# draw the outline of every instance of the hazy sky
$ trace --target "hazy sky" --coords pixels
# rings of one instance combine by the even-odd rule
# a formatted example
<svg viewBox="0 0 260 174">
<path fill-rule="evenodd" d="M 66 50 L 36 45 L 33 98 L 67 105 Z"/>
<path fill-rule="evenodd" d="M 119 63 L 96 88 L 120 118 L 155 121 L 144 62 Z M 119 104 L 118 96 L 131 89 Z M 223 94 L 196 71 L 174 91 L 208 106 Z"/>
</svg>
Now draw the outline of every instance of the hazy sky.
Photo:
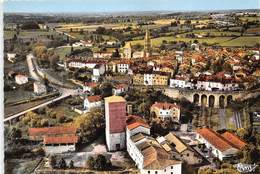
<svg viewBox="0 0 260 174">
<path fill-rule="evenodd" d="M 4 0 L 4 11 L 7 12 L 104 12 L 141 11 L 150 11 L 157 10 L 155 11 L 166 10 L 182 11 L 199 10 L 211 10 L 234 9 L 259 9 L 260 5 L 260 0 Z"/>
</svg>

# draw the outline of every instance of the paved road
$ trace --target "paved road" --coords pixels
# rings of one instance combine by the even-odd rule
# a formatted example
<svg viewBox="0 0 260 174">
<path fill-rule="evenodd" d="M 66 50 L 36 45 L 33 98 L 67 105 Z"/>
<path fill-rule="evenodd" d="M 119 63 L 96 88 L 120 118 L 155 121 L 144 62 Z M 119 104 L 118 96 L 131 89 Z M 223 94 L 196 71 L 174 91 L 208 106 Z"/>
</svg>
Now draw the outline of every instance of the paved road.
<svg viewBox="0 0 260 174">
<path fill-rule="evenodd" d="M 37 74 L 33 64 L 32 59 L 34 56 L 32 54 L 28 54 L 27 57 L 27 65 L 28 63 L 29 72 L 31 76 L 34 80 L 39 81 L 41 80 L 39 76 Z"/>
<path fill-rule="evenodd" d="M 220 129 L 226 129 L 225 113 L 225 109 L 219 109 L 219 113 L 220 125 Z"/>
<path fill-rule="evenodd" d="M 9 121 L 22 115 L 30 111 L 32 111 L 45 106 L 57 101 L 65 98 L 69 96 L 76 95 L 78 94 L 78 92 L 74 90 L 65 89 L 61 89 L 61 96 L 60 96 L 56 98 L 46 102 L 33 107 L 25 110 L 16 114 L 13 115 L 4 119 L 4 122 Z"/>
<path fill-rule="evenodd" d="M 53 77 L 47 73 L 42 69 L 38 66 L 36 59 L 32 54 L 29 54 L 27 57 L 27 61 L 30 74 L 35 80 L 44 79 L 42 78 L 47 78 L 49 82 L 55 85 L 62 86 L 67 88 L 71 88 L 71 86 L 66 85 L 61 81 Z"/>
<path fill-rule="evenodd" d="M 61 94 L 60 96 L 56 98 L 46 102 L 30 108 L 18 113 L 8 117 L 4 119 L 4 122 L 9 121 L 22 115 L 30 111 L 35 110 L 41 107 L 43 107 L 57 101 L 65 98 L 69 96 L 77 95 L 81 92 L 80 91 L 73 89 L 57 86 L 58 84 L 59 86 L 61 82 L 56 79 L 52 77 L 50 78 L 50 82 L 52 82 L 55 84 L 49 84 L 53 87 L 57 89 L 58 89 Z M 28 54 L 30 55 L 27 55 L 27 61 L 30 74 L 32 77 L 34 79 L 38 81 L 44 76 L 44 74 L 37 65 L 33 63 L 34 56 L 32 54 Z M 39 72 L 42 74 L 40 78 L 39 76 Z M 38 73 L 38 74 L 36 73 L 37 71 Z M 57 85 L 55 85 L 56 83 Z"/>
</svg>

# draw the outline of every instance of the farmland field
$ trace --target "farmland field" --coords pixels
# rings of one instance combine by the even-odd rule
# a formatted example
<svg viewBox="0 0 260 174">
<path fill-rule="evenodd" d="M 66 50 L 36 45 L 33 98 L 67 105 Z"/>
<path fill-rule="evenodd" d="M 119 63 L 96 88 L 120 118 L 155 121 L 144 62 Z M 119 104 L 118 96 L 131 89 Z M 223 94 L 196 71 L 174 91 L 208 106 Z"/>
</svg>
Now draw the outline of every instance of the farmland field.
<svg viewBox="0 0 260 174">
<path fill-rule="evenodd" d="M 20 30 L 18 37 L 21 38 L 30 38 L 43 36 L 52 35 L 57 35 L 57 33 L 53 31 L 39 30 L 22 30 L 21 32 Z M 17 31 L 11 31 L 7 30 L 5 31 L 4 32 L 4 39 L 9 39 L 13 38 L 13 37 L 16 32 Z"/>
<path fill-rule="evenodd" d="M 191 34 L 192 33 L 196 34 L 205 35 L 209 33 L 209 35 L 220 36 L 240 36 L 241 34 L 240 32 L 224 31 L 219 31 L 215 29 L 214 30 L 212 29 L 207 29 L 203 30 L 195 30 L 191 32 L 189 32 L 182 34 L 181 34 L 177 36 L 183 37 L 187 34 Z"/>
<path fill-rule="evenodd" d="M 58 30 L 63 31 L 69 31 L 71 29 L 76 31 L 80 31 L 81 29 L 85 31 L 94 31 L 99 27 L 105 27 L 107 29 L 120 29 L 127 28 L 130 24 L 125 23 L 123 24 L 117 23 L 119 24 L 93 24 L 89 25 L 81 23 L 76 23 L 78 24 L 63 24 L 59 25 L 59 26 Z"/>
<path fill-rule="evenodd" d="M 152 39 L 152 41 L 151 41 L 153 46 L 160 46 L 160 45 L 164 39 L 165 40 L 168 42 L 173 41 L 178 41 L 191 42 L 189 41 L 193 42 L 194 40 L 198 40 L 199 43 L 201 43 L 205 42 L 209 44 L 220 43 L 227 41 L 233 38 L 231 37 L 222 37 L 206 38 L 178 38 L 170 36 L 168 37 L 161 37 Z M 140 44 L 143 45 L 143 40 L 136 40 L 134 41 L 130 41 L 132 45 Z"/>
<path fill-rule="evenodd" d="M 231 40 L 227 42 L 221 44 L 221 46 L 246 46 L 244 45 L 249 46 L 254 46 L 258 43 L 260 43 L 260 36 L 250 37 L 242 36 L 244 37 L 239 37 L 233 40 Z"/>
<path fill-rule="evenodd" d="M 59 47 L 54 49 L 54 53 L 58 55 L 60 59 L 61 60 L 65 58 L 67 54 L 68 56 L 71 52 L 71 47 L 69 46 L 62 46 L 64 47 Z M 84 47 L 73 47 L 73 50 L 82 49 L 86 47 Z"/>
<path fill-rule="evenodd" d="M 152 45 L 156 47 L 156 46 L 160 46 L 164 40 L 168 42 L 173 41 L 177 41 L 192 42 L 195 40 L 196 40 L 200 43 L 204 43 L 203 42 L 210 44 L 214 44 L 222 46 L 245 46 L 243 45 L 251 46 L 255 46 L 256 43 L 259 43 L 260 37 L 258 36 L 252 37 L 248 37 L 244 36 L 236 38 L 234 37 L 217 37 L 199 38 L 186 38 L 182 37 L 178 38 L 170 36 L 166 37 L 162 37 L 151 39 Z M 141 40 L 135 40 L 129 42 L 133 45 L 139 44 L 143 45 L 145 41 Z"/>
</svg>

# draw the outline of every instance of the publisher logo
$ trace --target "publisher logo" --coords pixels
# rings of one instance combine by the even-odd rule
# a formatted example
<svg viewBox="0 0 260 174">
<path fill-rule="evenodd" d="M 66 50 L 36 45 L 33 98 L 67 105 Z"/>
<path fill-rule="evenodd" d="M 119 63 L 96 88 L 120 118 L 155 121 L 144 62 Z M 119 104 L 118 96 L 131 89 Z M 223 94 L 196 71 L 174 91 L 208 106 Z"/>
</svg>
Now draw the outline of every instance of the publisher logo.
<svg viewBox="0 0 260 174">
<path fill-rule="evenodd" d="M 254 172 L 256 168 L 258 165 L 254 164 L 247 164 L 239 163 L 233 166 L 241 173 L 245 173 Z"/>
</svg>

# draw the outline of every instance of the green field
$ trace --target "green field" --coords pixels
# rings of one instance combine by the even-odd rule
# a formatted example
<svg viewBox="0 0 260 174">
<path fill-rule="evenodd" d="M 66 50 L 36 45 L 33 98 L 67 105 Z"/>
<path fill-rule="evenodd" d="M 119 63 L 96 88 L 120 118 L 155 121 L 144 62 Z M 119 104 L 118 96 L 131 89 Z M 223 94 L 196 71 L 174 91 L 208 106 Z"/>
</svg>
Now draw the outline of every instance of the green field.
<svg viewBox="0 0 260 174">
<path fill-rule="evenodd" d="M 260 38 L 259 36 L 251 37 L 247 37 L 245 36 L 236 38 L 236 39 L 233 37 L 218 37 L 200 38 L 178 38 L 170 36 L 168 37 L 162 37 L 151 39 L 152 45 L 152 46 L 156 47 L 161 45 L 163 40 L 167 41 L 168 42 L 172 41 L 176 41 L 193 42 L 194 40 L 198 40 L 199 43 L 203 43 L 204 42 L 210 44 L 214 44 L 222 46 L 255 46 L 256 43 L 259 43 Z M 131 41 L 129 42 L 133 45 L 139 44 L 143 45 L 145 41 L 141 40 L 134 40 L 136 41 Z"/>
<path fill-rule="evenodd" d="M 219 44 L 222 46 L 239 46 L 237 47 L 244 46 L 254 46 L 258 43 L 260 43 L 260 36 L 249 37 L 243 36 L 244 37 L 239 37 L 235 39 Z"/>
<path fill-rule="evenodd" d="M 30 30 L 32 31 L 26 30 L 22 30 L 21 32 L 20 30 L 18 37 L 21 38 L 30 38 L 40 36 L 55 35 L 57 35 L 57 33 L 53 31 L 48 31 L 50 32 L 43 30 L 36 30 L 34 31 Z M 9 39 L 13 38 L 13 37 L 16 32 L 17 31 L 11 31 L 7 30 L 5 31 L 4 32 L 4 39 Z"/>
<path fill-rule="evenodd" d="M 71 52 L 71 47 L 69 46 L 67 47 L 59 47 L 54 49 L 54 53 L 58 55 L 59 55 L 60 59 L 61 60 L 65 58 L 65 56 L 70 54 Z M 80 49 L 86 48 L 84 47 L 74 47 L 73 49 L 75 50 Z"/>
<path fill-rule="evenodd" d="M 166 40 L 167 42 L 174 41 L 178 41 L 191 42 L 189 41 L 193 42 L 194 40 L 198 40 L 199 43 L 201 43 L 205 42 L 209 44 L 219 43 L 227 41 L 233 38 L 231 37 L 223 37 L 207 38 L 178 38 L 170 36 L 166 37 L 163 37 L 155 38 L 151 40 L 153 46 L 159 46 L 161 45 L 163 40 Z M 144 43 L 144 41 L 142 40 L 137 40 L 133 41 L 130 41 L 132 45 L 140 44 L 143 45 Z"/>
<path fill-rule="evenodd" d="M 259 16 L 257 17 L 258 16 L 254 17 L 250 17 L 245 16 L 238 18 L 243 21 L 250 21 L 248 22 L 253 21 L 260 21 Z"/>
<path fill-rule="evenodd" d="M 177 36 L 184 37 L 185 37 L 186 34 L 190 34 L 192 33 L 196 34 L 205 35 L 208 33 L 211 35 L 218 36 L 240 36 L 241 34 L 240 32 L 224 31 L 219 31 L 214 29 L 210 30 L 212 29 L 206 29 L 204 30 L 195 30 L 191 32 L 189 32 L 182 34 L 181 34 Z"/>
</svg>

